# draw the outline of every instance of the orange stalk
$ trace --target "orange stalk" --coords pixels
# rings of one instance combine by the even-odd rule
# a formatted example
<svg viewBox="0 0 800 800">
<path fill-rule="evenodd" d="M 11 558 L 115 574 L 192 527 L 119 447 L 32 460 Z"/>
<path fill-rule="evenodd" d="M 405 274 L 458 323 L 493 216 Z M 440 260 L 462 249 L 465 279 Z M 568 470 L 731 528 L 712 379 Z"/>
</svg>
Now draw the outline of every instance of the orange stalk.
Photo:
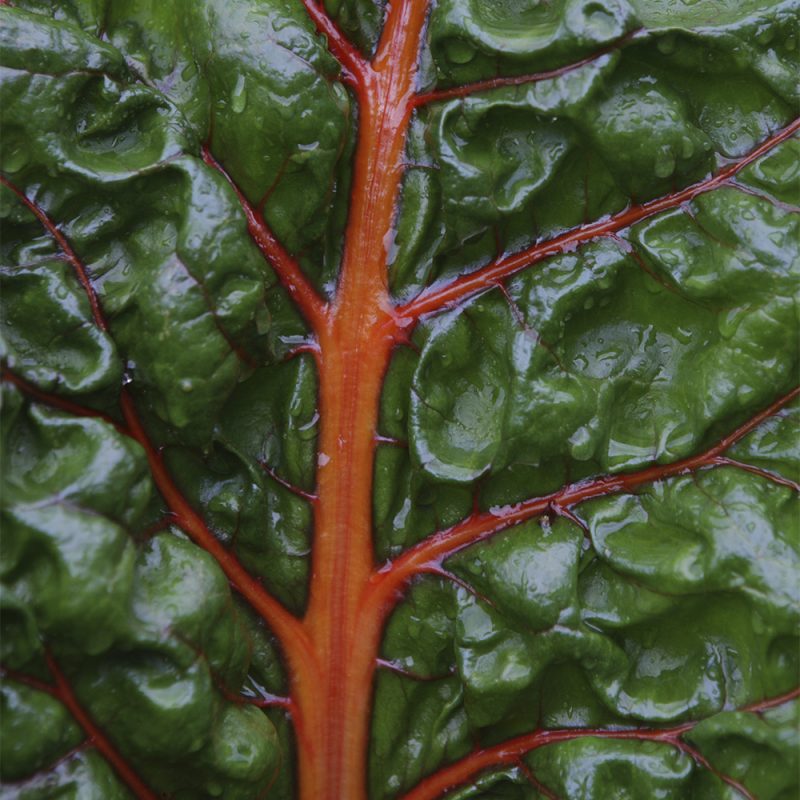
<svg viewBox="0 0 800 800">
<path fill-rule="evenodd" d="M 321 680 L 318 685 L 294 685 L 294 695 L 304 722 L 299 741 L 300 796 L 304 800 L 360 800 L 365 797 L 372 681 L 381 630 L 382 613 L 363 601 L 373 572 L 372 497 L 375 434 L 382 381 L 397 334 L 388 289 L 386 262 L 401 177 L 407 126 L 412 109 L 419 45 L 427 12 L 427 3 L 409 0 L 392 4 L 378 52 L 362 84 L 357 87 L 360 115 L 350 214 L 346 231 L 340 280 L 328 324 L 319 331 L 320 431 L 317 482 L 317 496 L 310 596 L 305 623 L 320 664 Z"/>
</svg>

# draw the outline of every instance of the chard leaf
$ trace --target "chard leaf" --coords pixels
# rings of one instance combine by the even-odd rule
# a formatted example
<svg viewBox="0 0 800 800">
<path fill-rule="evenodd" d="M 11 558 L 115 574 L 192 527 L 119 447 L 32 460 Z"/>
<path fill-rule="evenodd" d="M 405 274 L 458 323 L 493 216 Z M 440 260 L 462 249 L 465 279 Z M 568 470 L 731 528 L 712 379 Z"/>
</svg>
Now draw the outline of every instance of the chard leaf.
<svg viewBox="0 0 800 800">
<path fill-rule="evenodd" d="M 0 474 L 0 800 L 208 800 L 607 800 L 788 800 L 798 793 L 799 622 L 798 299 L 800 220 L 796 4 L 788 0 L 609 0 L 225 0 L 0 0 L 1 454 Z"/>
</svg>

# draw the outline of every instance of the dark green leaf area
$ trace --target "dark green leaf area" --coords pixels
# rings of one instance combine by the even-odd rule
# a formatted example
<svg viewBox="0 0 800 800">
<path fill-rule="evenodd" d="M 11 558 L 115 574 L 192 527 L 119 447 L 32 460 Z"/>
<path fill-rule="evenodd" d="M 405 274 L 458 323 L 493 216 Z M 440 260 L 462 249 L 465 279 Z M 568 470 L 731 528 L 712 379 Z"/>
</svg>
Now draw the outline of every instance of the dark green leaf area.
<svg viewBox="0 0 800 800">
<path fill-rule="evenodd" d="M 49 647 L 90 715 L 145 778 L 185 799 L 209 795 L 246 799 L 265 786 L 278 764 L 280 747 L 274 727 L 262 710 L 225 699 L 248 689 L 250 694 L 277 677 L 269 645 L 256 644 L 264 634 L 247 623 L 233 601 L 227 580 L 213 559 L 174 530 L 146 538 L 140 528 L 148 520 L 151 483 L 140 447 L 102 420 L 75 417 L 36 405 L 26 405 L 15 390 L 6 393 L 3 477 L 2 636 L 4 665 L 48 677 L 40 658 L 42 645 Z M 2 722 L 15 735 L 4 740 L 3 775 L 22 779 L 64 755 L 75 745 L 75 722 L 45 695 L 20 688 L 10 681 Z M 86 752 L 69 757 L 45 777 L 35 775 L 23 784 L 30 797 L 51 796 L 35 792 L 74 785 L 75 796 L 117 797 L 116 780 Z M 249 677 L 251 658 L 257 663 L 253 678 Z M 53 725 L 41 726 L 44 715 Z"/>
<path fill-rule="evenodd" d="M 478 798 L 482 800 L 551 800 L 534 787 L 529 776 L 521 768 L 509 768 L 484 772 L 457 790 L 452 792 L 447 796 L 447 800 L 474 800 Z"/>
<path fill-rule="evenodd" d="M 377 43 L 385 16 L 386 6 L 386 0 L 325 0 L 324 6 L 328 12 L 336 21 L 340 28 L 355 45 L 367 56 L 371 56 Z"/>
<path fill-rule="evenodd" d="M 50 800 L 55 797 L 66 800 L 131 800 L 132 795 L 118 779 L 109 763 L 94 749 L 81 750 L 54 764 L 46 771 L 42 771 L 30 779 L 0 786 L 0 799 L 5 800 Z M 27 734 L 35 736 L 42 728 L 31 726 Z"/>
<path fill-rule="evenodd" d="M 18 683 L 7 681 L 0 689 L 0 735 L 0 776 L 4 782 L 13 781 L 25 778 L 36 771 L 49 766 L 66 752 L 80 744 L 83 739 L 80 728 L 63 705 L 53 697 Z"/>
<path fill-rule="evenodd" d="M 661 798 L 665 800 L 682 800 L 687 797 L 701 797 L 713 800 L 734 800 L 740 794 L 721 780 L 714 770 L 742 783 L 760 800 L 789 800 L 797 792 L 797 703 L 790 703 L 763 715 L 748 713 L 723 712 L 702 722 L 684 737 L 712 764 L 713 771 L 698 765 L 691 757 L 670 746 L 653 742 L 612 741 L 588 737 L 538 749 L 525 759 L 531 774 L 558 797 L 598 800 L 611 796 L 634 800 Z M 464 797 L 485 799 L 494 795 L 475 792 Z"/>
<path fill-rule="evenodd" d="M 317 408 L 315 367 L 310 357 L 300 356 L 285 363 L 257 370 L 238 386 L 223 410 L 213 436 L 213 445 L 204 451 L 179 447 L 168 448 L 165 452 L 166 463 L 184 494 L 199 511 L 215 535 L 231 547 L 250 572 L 260 577 L 272 592 L 293 610 L 301 614 L 305 604 L 312 519 L 311 508 L 307 499 L 292 492 L 281 481 L 303 492 L 313 493 L 316 462 Z"/>
<path fill-rule="evenodd" d="M 4 608 L 3 662 L 15 666 L 26 662 L 39 647 L 38 632 L 90 653 L 104 651 L 125 627 L 136 552 L 127 530 L 138 525 L 151 489 L 145 459 L 139 448 L 102 421 L 74 417 L 39 406 L 25 407 L 17 393 L 6 390 L 4 414 L 9 421 L 3 451 L 3 492 L 4 542 L 2 562 L 5 601 Z M 93 545 L 87 550 L 83 545 L 87 535 Z"/>
<path fill-rule="evenodd" d="M 100 393 L 113 397 L 119 388 L 122 375 L 122 364 L 113 341 L 95 325 L 91 317 L 85 292 L 78 284 L 70 266 L 61 261 L 45 259 L 22 266 L 0 268 L 0 313 L 6 324 L 2 332 L 2 357 L 20 375 L 45 390 L 56 390 L 61 393 L 82 395 Z"/>
<path fill-rule="evenodd" d="M 696 589 L 742 593 L 777 632 L 790 634 L 798 620 L 799 593 L 795 577 L 798 561 L 797 499 L 793 490 L 735 468 L 726 467 L 704 472 L 693 478 L 682 478 L 658 483 L 636 495 L 621 495 L 591 502 L 578 510 L 601 561 L 611 569 L 630 575 L 652 591 L 683 594 Z M 614 625 L 615 613 L 610 610 L 609 624 Z M 602 591 L 596 599 L 610 599 Z M 604 619 L 602 610 L 598 622 Z"/>
<path fill-rule="evenodd" d="M 671 724 L 685 720 L 710 720 L 697 728 L 696 746 L 719 768 L 729 771 L 762 797 L 779 797 L 796 783 L 790 723 L 769 735 L 758 716 L 728 712 L 790 690 L 796 685 L 798 597 L 796 578 L 800 553 L 796 498 L 790 489 L 738 468 L 720 467 L 691 476 L 664 480 L 638 492 L 594 500 L 576 509 L 580 525 L 562 520 L 524 523 L 458 553 L 443 564 L 450 576 L 420 582 L 392 615 L 382 655 L 394 670 L 378 685 L 373 737 L 383 737 L 385 751 L 403 747 L 426 751 L 444 712 L 426 727 L 408 721 L 400 731 L 393 722 L 421 712 L 413 693 L 457 682 L 464 722 L 448 707 L 448 716 L 468 729 L 459 741 L 464 749 L 494 744 L 536 729 Z M 538 750 L 528 763 L 537 778 L 561 797 L 596 798 L 612 796 L 684 798 L 701 789 L 710 797 L 728 798 L 722 783 L 673 748 L 657 743 L 603 741 L 590 737 Z M 386 797 L 414 782 L 387 764 L 388 760 L 373 765 L 373 785 L 381 775 Z M 396 682 L 409 698 L 405 709 L 384 714 L 382 702 Z M 464 797 L 505 797 L 477 784 Z M 773 422 L 769 421 L 751 436 L 766 436 Z M 428 700 L 427 710 L 444 709 L 443 701 Z M 764 757 L 770 769 L 750 769 Z M 525 775 L 510 777 L 524 786 Z M 700 736 L 706 725 L 715 735 Z"/>
<path fill-rule="evenodd" d="M 316 472 L 316 440 L 318 432 L 317 381 L 315 364 L 311 357 L 302 355 L 281 364 L 258 370 L 246 381 L 239 385 L 225 407 L 218 424 L 216 438 L 252 465 L 265 464 L 286 480 L 304 491 L 313 491 Z"/>
<path fill-rule="evenodd" d="M 651 742 L 608 742 L 587 738 L 556 745 L 541 750 L 526 759 L 537 779 L 559 796 L 595 800 L 607 797 L 613 786 L 617 796 L 626 800 L 644 800 L 649 797 L 664 800 L 680 800 L 691 795 L 692 779 L 697 770 L 690 757 L 670 745 Z M 726 796 L 717 791 L 709 798 L 722 798 Z"/>
<path fill-rule="evenodd" d="M 97 36 L 101 36 L 109 0 L 20 0 L 14 3 L 14 7 L 37 13 L 51 16 L 54 20 L 70 22 Z"/>
<path fill-rule="evenodd" d="M 239 203 L 225 180 L 198 160 L 198 138 L 177 108 L 162 94 L 136 80 L 118 51 L 72 25 L 15 9 L 4 10 L 4 70 L 0 89 L 7 142 L 2 163 L 11 180 L 47 213 L 66 236 L 94 284 L 123 364 L 112 366 L 113 349 L 101 334 L 88 331 L 92 320 L 72 266 L 52 262 L 54 256 L 63 257 L 41 225 L 8 190 L 3 192 L 4 250 L 10 288 L 4 294 L 4 315 L 19 325 L 7 349 L 31 380 L 72 393 L 93 391 L 116 380 L 123 365 L 158 417 L 184 442 L 207 443 L 217 413 L 252 363 L 267 363 L 282 356 L 305 332 L 296 312 L 285 300 L 275 278 L 249 237 Z M 55 30 L 70 38 L 56 51 L 40 52 L 40 58 L 59 60 L 33 73 L 24 48 Z M 69 346 L 47 353 L 46 343 L 68 338 Z M 88 51 L 98 51 L 97 65 L 87 71 Z M 79 366 L 84 375 L 82 384 L 75 374 Z"/>
<path fill-rule="evenodd" d="M 448 0 L 437 4 L 431 17 L 430 46 L 438 79 L 448 83 L 462 83 L 492 77 L 498 74 L 516 74 L 568 64 L 611 43 L 637 28 L 637 16 L 632 5 L 625 0 L 617 0 L 602 4 L 578 0 L 559 0 L 547 4 L 514 0 L 492 3 L 475 0 L 464 2 Z"/>
<path fill-rule="evenodd" d="M 447 528 L 467 516 L 472 507 L 472 494 L 468 487 L 444 484 L 432 480 L 413 465 L 407 449 L 401 446 L 381 446 L 376 453 L 373 516 L 375 527 L 375 548 L 379 560 L 391 559 L 404 550 L 437 530 Z"/>
<path fill-rule="evenodd" d="M 494 89 L 433 103 L 421 113 L 409 142 L 410 170 L 405 181 L 392 268 L 392 288 L 402 296 L 411 295 L 438 278 L 459 273 L 558 232 L 698 181 L 729 158 L 743 156 L 792 118 L 797 102 L 790 3 L 766 13 L 752 9 L 727 25 L 717 18 L 700 16 L 673 30 L 659 25 L 583 65 L 547 79 Z M 565 4 L 447 4 L 434 11 L 432 30 L 435 51 L 439 20 L 458 17 L 465 26 L 460 36 L 444 38 L 461 52 L 475 36 L 488 43 L 494 30 L 500 50 L 484 60 L 478 55 L 452 73 L 456 83 L 522 70 L 513 66 L 513 41 L 527 41 L 520 52 L 537 63 L 523 23 L 526 13 L 544 18 L 530 30 L 565 47 L 564 31 L 543 19 L 552 16 L 567 22 L 583 15 L 616 18 L 621 6 L 578 2 Z M 555 55 L 546 62 L 554 67 L 577 61 L 582 48 L 572 44 L 573 58 Z M 495 20 L 487 31 L 464 21 L 472 17 Z"/>
<path fill-rule="evenodd" d="M 767 420 L 728 451 L 730 457 L 793 480 L 800 482 L 800 454 L 795 444 L 800 438 L 800 404 L 796 403 L 787 407 L 778 414 Z"/>
<path fill-rule="evenodd" d="M 800 203 L 800 141 L 796 138 L 787 141 L 741 172 L 737 179 L 739 184 L 752 190 L 762 192 L 766 195 L 796 208 Z"/>
<path fill-rule="evenodd" d="M 395 557 L 398 553 L 437 530 L 452 525 L 467 515 L 472 507 L 473 499 L 470 487 L 443 484 L 432 479 L 413 465 L 407 442 L 408 430 L 410 384 L 419 358 L 412 348 L 404 347 L 396 350 L 387 373 L 381 398 L 379 432 L 394 442 L 377 447 L 375 464 L 373 515 L 376 556 L 381 560 Z"/>
<path fill-rule="evenodd" d="M 792 74 L 795 57 L 793 4 L 786 1 L 774 3 L 700 0 L 677 8 L 660 0 L 618 0 L 601 4 L 582 0 L 558 0 L 546 4 L 524 0 L 496 2 L 448 0 L 437 4 L 431 17 L 430 42 L 432 62 L 429 80 L 453 85 L 505 75 L 524 74 L 568 66 L 607 47 L 617 50 L 647 46 L 652 58 L 673 67 L 712 75 L 723 74 L 731 66 L 753 70 L 766 85 L 794 91 Z"/>
<path fill-rule="evenodd" d="M 463 705 L 463 688 L 455 673 L 453 637 L 456 609 L 452 587 L 438 580 L 425 579 L 414 584 L 406 601 L 394 612 L 387 628 L 382 653 L 386 663 L 379 671 L 375 689 L 375 708 L 380 710 L 373 725 L 370 772 L 371 797 L 388 798 L 413 785 L 439 764 L 463 756 L 470 748 L 470 731 Z"/>
<path fill-rule="evenodd" d="M 218 538 L 231 548 L 250 572 L 261 577 L 272 592 L 295 611 L 301 611 L 305 604 L 310 533 L 312 519 L 309 504 L 274 482 L 257 466 L 249 465 L 223 447 L 216 444 L 206 455 L 184 449 L 171 448 L 165 452 L 166 464 L 177 477 L 179 487 L 192 504 L 200 510 L 206 523 Z"/>
<path fill-rule="evenodd" d="M 252 202 L 263 205 L 264 216 L 280 240 L 290 251 L 314 256 L 306 263 L 316 278 L 330 280 L 337 261 L 341 228 L 335 207 L 346 202 L 346 165 L 350 144 L 350 98 L 336 78 L 339 70 L 300 3 L 289 0 L 234 0 L 162 3 L 157 0 L 111 1 L 107 21 L 107 33 L 134 69 L 181 109 L 198 137 L 208 144 Z M 322 259 L 329 260 L 322 275 L 318 270 Z M 325 239 L 331 235 L 336 240 L 334 249 Z"/>
<path fill-rule="evenodd" d="M 440 764 L 465 755 L 469 749 L 469 728 L 463 708 L 462 691 L 456 679 L 447 679 L 424 681 L 412 681 L 387 673 L 378 675 L 375 691 L 376 700 L 386 715 L 387 724 L 374 727 L 371 741 L 370 796 L 378 800 L 395 797 L 403 790 L 411 787 Z"/>
<path fill-rule="evenodd" d="M 798 768 L 798 738 L 800 706 L 796 701 L 759 715 L 731 712 L 722 713 L 699 724 L 686 738 L 702 751 L 717 769 L 750 787 L 756 796 L 765 800 L 788 800 L 797 794 L 800 772 Z M 712 775 L 705 773 L 697 779 L 698 793 L 712 792 L 715 785 L 719 793 L 722 788 Z"/>
<path fill-rule="evenodd" d="M 528 523 L 481 547 L 472 548 L 450 560 L 447 565 L 466 583 L 456 589 L 457 616 L 454 630 L 457 668 L 465 688 L 465 707 L 473 727 L 483 731 L 489 741 L 533 729 L 539 718 L 542 686 L 551 665 L 562 662 L 578 664 L 590 682 L 602 672 L 618 673 L 622 665 L 621 655 L 613 643 L 581 623 L 577 587 L 582 533 L 575 527 L 562 522 L 554 526 Z M 603 720 L 613 708 L 600 713 Z M 582 719 L 584 725 L 596 720 Z"/>
<path fill-rule="evenodd" d="M 505 295 L 496 290 L 431 320 L 422 336 L 423 347 L 411 384 L 409 426 L 411 451 L 418 466 L 435 479 L 467 482 L 514 465 L 551 466 L 549 473 L 564 474 L 564 463 L 573 472 L 629 470 L 653 462 L 668 462 L 698 451 L 708 434 L 769 404 L 789 383 L 797 362 L 797 342 L 784 334 L 794 318 L 793 296 L 797 289 L 797 218 L 761 199 L 729 187 L 697 199 L 688 207 L 642 223 L 633 230 L 630 241 L 594 243 L 577 254 L 557 257 L 512 279 Z"/>
</svg>

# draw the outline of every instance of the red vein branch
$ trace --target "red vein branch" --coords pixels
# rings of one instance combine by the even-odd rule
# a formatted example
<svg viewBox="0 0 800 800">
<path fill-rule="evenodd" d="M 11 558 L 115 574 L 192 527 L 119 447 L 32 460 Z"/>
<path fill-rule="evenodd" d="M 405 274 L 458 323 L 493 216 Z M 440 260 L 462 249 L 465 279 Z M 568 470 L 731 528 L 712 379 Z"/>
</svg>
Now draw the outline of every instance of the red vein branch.
<svg viewBox="0 0 800 800">
<path fill-rule="evenodd" d="M 131 395 L 123 388 L 120 398 L 120 403 L 130 434 L 144 449 L 154 481 L 175 517 L 175 522 L 197 544 L 213 556 L 235 588 L 267 623 L 277 636 L 292 659 L 308 662 L 314 661 L 309 640 L 301 621 L 293 615 L 275 598 L 264 587 L 259 580 L 250 575 L 235 555 L 218 540 L 200 516 L 191 506 L 176 485 L 165 465 L 160 452 L 151 442 L 138 416 Z"/>
<path fill-rule="evenodd" d="M 66 412 L 77 417 L 92 418 L 99 419 L 115 427 L 121 434 L 130 435 L 126 427 L 120 422 L 101 411 L 85 406 L 80 405 L 58 395 L 43 391 L 11 371 L 4 367 L 0 371 L 0 379 L 15 386 L 26 395 L 36 401 Z"/>
<path fill-rule="evenodd" d="M 356 48 L 345 35 L 334 20 L 328 15 L 322 3 L 315 0 L 302 0 L 309 16 L 320 34 L 325 37 L 330 51 L 342 68 L 345 82 L 354 87 L 364 82 L 369 72 L 369 65 Z"/>
<path fill-rule="evenodd" d="M 702 453 L 666 465 L 654 465 L 635 472 L 601 476 L 569 484 L 550 494 L 530 499 L 517 504 L 475 513 L 448 529 L 433 534 L 385 566 L 375 575 L 374 590 L 387 603 L 396 598 L 399 590 L 412 576 L 428 571 L 459 550 L 523 522 L 553 510 L 558 513 L 592 499 L 619 493 L 629 493 L 642 486 L 675 476 L 690 474 L 702 469 L 729 464 L 722 454 L 768 418 L 774 415 L 800 395 L 800 385 L 781 397 Z"/>
<path fill-rule="evenodd" d="M 591 64 L 606 55 L 621 48 L 628 43 L 641 35 L 643 29 L 631 32 L 598 50 L 577 61 L 549 70 L 521 75 L 498 77 L 443 89 L 438 89 L 418 94 L 414 97 L 414 106 L 418 108 L 430 103 L 465 97 L 481 92 L 504 87 L 532 84 L 557 78 Z"/>
<path fill-rule="evenodd" d="M 87 270 L 60 229 L 43 209 L 15 185 L 10 182 L 5 176 L 0 175 L 0 183 L 12 191 L 31 212 L 35 215 L 42 225 L 54 239 L 66 258 L 73 268 L 78 279 L 84 289 L 91 308 L 93 318 L 97 326 L 104 332 L 108 332 L 108 325 L 100 306 L 99 300 L 92 284 Z"/>
<path fill-rule="evenodd" d="M 58 693 L 57 687 L 38 678 L 0 665 L 0 677 L 18 683 L 22 684 L 37 691 L 45 693 L 52 696 L 57 697 Z"/>
<path fill-rule="evenodd" d="M 705 769 L 716 777 L 721 781 L 734 789 L 746 800 L 758 800 L 741 782 L 714 767 L 704 755 L 696 748 L 679 739 L 674 742 L 674 746 L 694 760 L 696 764 Z"/>
<path fill-rule="evenodd" d="M 301 621 L 284 608 L 282 604 L 267 591 L 259 581 L 251 576 L 231 551 L 227 550 L 209 529 L 198 513 L 193 509 L 176 485 L 166 467 L 159 451 L 150 440 L 139 417 L 132 397 L 125 386 L 121 388 L 119 400 L 125 426 L 112 422 L 120 432 L 135 439 L 144 449 L 155 483 L 175 517 L 175 521 L 193 541 L 212 555 L 217 561 L 234 587 L 262 617 L 277 635 L 293 663 L 310 669 L 316 666 L 309 640 Z M 38 218 L 47 231 L 51 233 L 73 267 L 89 298 L 94 319 L 100 329 L 108 332 L 108 325 L 97 296 L 83 264 L 66 238 L 47 214 L 3 177 L 2 183 L 9 187 Z M 32 395 L 37 399 L 63 409 L 77 412 L 81 416 L 103 416 L 35 388 Z M 6 372 L 3 377 L 25 391 L 32 386 Z"/>
<path fill-rule="evenodd" d="M 45 651 L 47 663 L 55 682 L 56 696 L 66 707 L 88 736 L 91 743 L 103 756 L 134 795 L 141 800 L 158 800 L 158 795 L 149 788 L 80 704 L 57 663 L 49 652 Z"/>
<path fill-rule="evenodd" d="M 446 792 L 464 784 L 485 770 L 511 764 L 517 764 L 521 757 L 541 747 L 585 737 L 659 742 L 671 745 L 685 752 L 705 767 L 710 767 L 706 759 L 680 738 L 693 729 L 703 720 L 696 720 L 665 728 L 585 728 L 539 729 L 490 747 L 477 748 L 460 760 L 423 779 L 414 789 L 402 796 L 401 800 L 434 800 Z M 739 710 L 758 713 L 784 704 L 800 696 L 800 688 L 747 706 Z M 715 774 L 731 786 L 740 790 L 746 798 L 752 797 L 743 786 L 733 779 L 714 770 Z"/>
<path fill-rule="evenodd" d="M 715 459 L 715 463 L 721 466 L 726 465 L 751 473 L 777 484 L 791 489 L 800 493 L 800 483 L 768 470 L 734 459 L 724 456 L 719 456 Z"/>
<path fill-rule="evenodd" d="M 235 192 L 246 217 L 248 230 L 254 242 L 275 271 L 279 279 L 314 330 L 318 332 L 325 320 L 328 306 L 319 296 L 298 263 L 281 244 L 267 225 L 262 216 L 244 195 L 238 186 L 220 163 L 216 160 L 207 146 L 202 147 L 202 157 L 204 162 L 223 176 Z"/>
<path fill-rule="evenodd" d="M 318 499 L 317 495 L 311 492 L 307 492 L 279 475 L 277 471 L 271 467 L 264 461 L 258 461 L 259 465 L 270 478 L 291 493 L 310 503 L 315 504 Z"/>
<path fill-rule="evenodd" d="M 656 214 L 679 207 L 700 195 L 721 187 L 730 181 L 735 175 L 800 130 L 800 117 L 763 142 L 748 154 L 730 163 L 707 178 L 680 190 L 638 205 L 633 205 L 611 216 L 577 227 L 511 255 L 502 256 L 483 267 L 443 285 L 431 287 L 409 302 L 397 307 L 396 315 L 399 320 L 415 321 L 422 315 L 437 311 L 493 286 L 520 271 L 553 256 L 568 252 L 591 241 L 614 234 Z"/>
</svg>

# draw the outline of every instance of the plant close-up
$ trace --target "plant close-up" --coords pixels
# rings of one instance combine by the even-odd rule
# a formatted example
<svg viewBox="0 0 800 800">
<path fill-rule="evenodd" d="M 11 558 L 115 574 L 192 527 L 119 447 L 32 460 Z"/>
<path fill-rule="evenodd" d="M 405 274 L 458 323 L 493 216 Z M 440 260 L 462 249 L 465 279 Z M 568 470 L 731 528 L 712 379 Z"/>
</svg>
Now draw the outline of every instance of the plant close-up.
<svg viewBox="0 0 800 800">
<path fill-rule="evenodd" d="M 800 14 L 790 0 L 0 0 L 2 485 L 0 572 L 0 800 L 437 800 L 795 800 L 800 790 L 800 582 L 798 312 L 800 281 Z"/>
</svg>

